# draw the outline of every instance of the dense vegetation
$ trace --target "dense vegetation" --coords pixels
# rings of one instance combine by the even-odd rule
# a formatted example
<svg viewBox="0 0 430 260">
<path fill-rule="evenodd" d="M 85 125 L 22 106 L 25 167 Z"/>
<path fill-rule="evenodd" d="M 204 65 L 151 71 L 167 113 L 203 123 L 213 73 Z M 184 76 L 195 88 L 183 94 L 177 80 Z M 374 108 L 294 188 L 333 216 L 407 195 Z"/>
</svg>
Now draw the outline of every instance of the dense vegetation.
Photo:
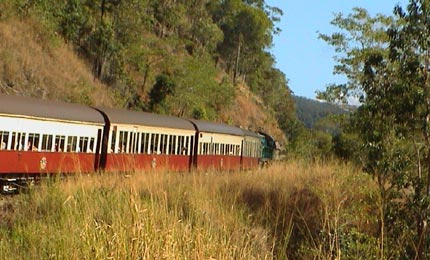
<svg viewBox="0 0 430 260">
<path fill-rule="evenodd" d="M 378 243 L 380 247 L 380 257 L 390 259 L 430 259 L 430 230 L 427 223 L 430 218 L 430 51 L 430 0 L 411 0 L 406 9 L 396 5 L 393 18 L 380 15 L 371 17 L 366 10 L 355 8 L 353 13 L 346 16 L 338 13 L 332 23 L 339 28 L 340 32 L 330 35 L 321 34 L 321 38 L 334 47 L 338 54 L 335 72 L 344 74 L 349 80 L 346 84 L 328 86 L 327 91 L 320 93 L 320 97 L 330 100 L 343 100 L 350 96 L 359 98 L 362 105 L 353 115 L 340 139 L 352 141 L 343 143 L 352 145 L 347 153 L 363 167 L 364 171 L 372 175 L 377 182 L 382 203 L 379 219 Z"/>
<path fill-rule="evenodd" d="M 21 21 L 31 25 L 36 32 L 35 36 L 47 50 L 48 55 L 64 43 L 71 47 L 90 67 L 94 80 L 102 83 L 108 91 L 114 106 L 194 118 L 237 123 L 233 118 L 229 118 L 228 111 L 233 107 L 239 86 L 246 85 L 258 99 L 260 106 L 276 120 L 281 128 L 285 130 L 289 121 L 294 120 L 294 107 L 284 74 L 274 67 L 274 59 L 268 51 L 272 43 L 273 34 L 277 33 L 276 23 L 283 12 L 277 8 L 269 6 L 262 0 L 244 1 L 240 0 L 218 1 L 197 0 L 193 1 L 149 0 L 118 1 L 114 0 L 69 0 L 65 1 L 53 0 L 14 0 L 0 2 L 0 22 L 16 24 Z M 91 95 L 94 83 L 86 79 L 75 83 L 82 91 L 76 91 L 68 95 L 58 95 L 56 86 L 45 86 L 46 82 L 30 82 L 23 80 L 15 82 L 12 76 L 4 75 L 0 91 L 10 93 L 17 93 L 34 96 L 86 103 L 96 103 Z M 1 56 L 13 61 L 17 58 L 2 52 Z M 6 72 L 16 69 L 5 63 Z M 245 126 L 258 130 L 257 125 Z"/>
</svg>

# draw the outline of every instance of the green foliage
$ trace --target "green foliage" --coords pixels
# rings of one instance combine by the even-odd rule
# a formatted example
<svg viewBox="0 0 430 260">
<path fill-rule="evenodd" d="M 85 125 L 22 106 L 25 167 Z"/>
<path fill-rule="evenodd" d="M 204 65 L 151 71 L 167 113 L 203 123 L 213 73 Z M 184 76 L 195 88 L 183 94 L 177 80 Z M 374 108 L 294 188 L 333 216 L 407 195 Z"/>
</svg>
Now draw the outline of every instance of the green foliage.
<svg viewBox="0 0 430 260">
<path fill-rule="evenodd" d="M 225 81 L 217 82 L 217 70 L 211 64 L 210 60 L 204 57 L 197 58 L 189 57 L 182 63 L 178 64 L 171 77 L 174 90 L 169 92 L 165 97 L 165 103 L 159 107 L 158 111 L 162 113 L 175 114 L 181 116 L 190 117 L 195 116 L 196 111 L 201 111 L 200 116 L 205 116 L 202 119 L 212 120 L 216 118 L 218 112 L 224 107 L 228 107 L 234 99 L 234 89 L 232 85 Z"/>
<path fill-rule="evenodd" d="M 425 226 L 430 214 L 429 206 L 430 186 L 430 137 L 429 133 L 430 103 L 430 83 L 428 75 L 428 66 L 430 62 L 428 55 L 429 44 L 427 40 L 430 34 L 428 21 L 430 2 L 411 0 L 406 13 L 399 5 L 395 9 L 395 18 L 378 15 L 372 19 L 365 10 L 355 9 L 353 14 L 346 17 L 339 15 L 332 22 L 346 33 L 336 33 L 330 36 L 320 35 L 324 40 L 335 47 L 336 52 L 340 54 L 336 60 L 340 63 L 335 68 L 335 72 L 346 74 L 349 83 L 338 86 L 332 85 L 320 95 L 330 100 L 344 100 L 347 96 L 355 95 L 361 98 L 362 104 L 356 113 L 353 124 L 362 146 L 360 157 L 364 170 L 374 176 L 379 186 L 381 197 L 380 233 L 381 257 L 391 258 L 424 259 L 428 258 L 430 253 L 430 232 Z"/>
<path fill-rule="evenodd" d="M 72 90 L 69 95 L 69 96 L 66 101 L 69 102 L 73 103 L 77 103 L 89 105 L 92 105 L 92 101 L 90 95 L 93 89 L 93 86 L 89 83 L 82 79 L 80 80 L 79 80 L 78 84 L 70 86 L 71 90 Z"/>
<path fill-rule="evenodd" d="M 332 157 L 332 150 L 333 146 L 332 135 L 326 132 L 314 129 L 307 129 L 300 121 L 294 121 L 290 126 L 289 132 L 293 134 L 288 136 L 289 142 L 287 148 L 287 152 L 290 157 L 296 158 L 300 158 L 304 160 L 313 161 L 323 161 Z"/>
<path fill-rule="evenodd" d="M 191 1 L 155 0 L 132 0 L 128 1 L 108 0 L 101 1 L 89 0 L 36 0 L 14 0 L 9 4 L 0 4 L 14 10 L 22 19 L 31 18 L 31 22 L 35 24 L 42 23 L 48 33 L 45 38 L 63 40 L 69 45 L 91 66 L 94 79 L 108 85 L 113 102 L 117 106 L 140 110 L 150 110 L 161 113 L 212 120 L 219 120 L 222 116 L 220 112 L 227 111 L 234 100 L 237 84 L 246 85 L 258 96 L 255 100 L 264 108 L 275 117 L 284 132 L 289 131 L 291 122 L 295 120 L 294 105 L 285 75 L 274 67 L 276 61 L 268 51 L 272 43 L 273 34 L 280 33 L 275 23 L 279 22 L 282 12 L 279 8 L 269 6 L 263 1 L 243 1 L 239 0 L 217 1 L 195 0 Z M 160 89 L 159 75 L 168 75 L 172 84 L 171 91 Z"/>
<path fill-rule="evenodd" d="M 150 108 L 152 111 L 157 110 L 155 106 L 160 106 L 167 96 L 173 94 L 175 89 L 175 84 L 174 82 L 169 75 L 165 74 L 160 74 L 162 75 L 157 76 L 155 84 L 151 90 L 149 94 L 150 102 Z"/>
</svg>

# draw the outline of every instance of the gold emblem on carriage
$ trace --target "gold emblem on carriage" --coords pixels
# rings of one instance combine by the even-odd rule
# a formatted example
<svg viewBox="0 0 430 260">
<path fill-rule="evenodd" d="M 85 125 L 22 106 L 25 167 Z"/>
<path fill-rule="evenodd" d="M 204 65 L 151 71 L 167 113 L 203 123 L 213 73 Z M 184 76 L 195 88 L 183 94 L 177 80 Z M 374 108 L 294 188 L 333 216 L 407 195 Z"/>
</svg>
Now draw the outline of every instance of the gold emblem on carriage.
<svg viewBox="0 0 430 260">
<path fill-rule="evenodd" d="M 40 168 L 41 170 L 45 170 L 47 165 L 47 161 L 46 157 L 42 157 L 40 161 Z"/>
</svg>

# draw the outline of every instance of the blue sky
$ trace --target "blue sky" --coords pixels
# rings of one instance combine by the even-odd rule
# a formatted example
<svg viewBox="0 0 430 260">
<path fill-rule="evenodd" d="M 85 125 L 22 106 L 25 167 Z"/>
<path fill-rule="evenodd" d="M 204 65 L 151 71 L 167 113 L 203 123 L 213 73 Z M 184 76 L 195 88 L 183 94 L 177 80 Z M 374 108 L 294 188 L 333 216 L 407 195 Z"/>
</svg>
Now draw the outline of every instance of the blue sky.
<svg viewBox="0 0 430 260">
<path fill-rule="evenodd" d="M 351 13 L 353 7 L 361 7 L 366 9 L 372 16 L 378 13 L 392 15 L 392 11 L 397 3 L 406 8 L 408 0 L 292 0 L 265 0 L 268 5 L 278 7 L 282 9 L 284 13 L 278 26 L 282 29 L 282 33 L 274 38 L 274 45 L 271 51 L 276 60 L 276 67 L 280 69 L 286 76 L 289 81 L 289 87 L 296 95 L 314 99 L 316 90 L 324 90 L 326 85 L 333 83 L 341 83 L 345 80 L 340 76 L 336 76 L 332 74 L 334 63 L 333 57 L 335 54 L 334 49 L 318 38 L 318 32 L 326 34 L 330 34 L 339 30 L 329 23 L 334 17 L 334 13 L 342 13 L 346 15 Z"/>
</svg>

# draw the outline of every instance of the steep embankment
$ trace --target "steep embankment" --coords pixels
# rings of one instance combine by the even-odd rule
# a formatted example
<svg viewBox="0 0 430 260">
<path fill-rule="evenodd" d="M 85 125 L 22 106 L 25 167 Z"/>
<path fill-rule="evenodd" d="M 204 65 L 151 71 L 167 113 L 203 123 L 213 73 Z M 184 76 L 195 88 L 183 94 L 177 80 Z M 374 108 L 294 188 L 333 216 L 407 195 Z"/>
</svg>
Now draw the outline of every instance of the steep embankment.
<svg viewBox="0 0 430 260">
<path fill-rule="evenodd" d="M 34 22 L 30 20 L 20 21 L 16 20 L 0 21 L 0 92 L 10 94 L 39 97 L 39 98 L 100 105 L 112 105 L 112 102 L 107 93 L 106 87 L 94 78 L 88 66 L 80 59 L 77 56 L 70 47 L 65 44 L 61 38 L 51 34 Z"/>
<path fill-rule="evenodd" d="M 0 93 L 37 97 L 45 99 L 107 106 L 112 107 L 116 105 L 109 88 L 94 77 L 88 64 L 78 56 L 71 46 L 67 45 L 61 37 L 52 33 L 37 22 L 29 19 L 25 20 L 9 19 L 0 22 Z M 236 89 L 236 99 L 233 105 L 227 109 L 219 116 L 220 120 L 256 131 L 265 131 L 275 136 L 279 140 L 283 140 L 284 136 L 274 118 L 264 110 L 262 103 L 256 96 L 252 94 L 246 86 L 241 86 Z"/>
<path fill-rule="evenodd" d="M 284 134 L 280 128 L 275 118 L 263 108 L 263 102 L 255 95 L 245 86 L 241 85 L 240 87 L 236 89 L 236 99 L 234 104 L 230 110 L 223 113 L 226 118 L 231 118 L 234 123 L 244 128 L 249 129 L 255 131 L 262 131 L 271 135 L 277 140 L 283 143 L 286 142 Z"/>
</svg>

